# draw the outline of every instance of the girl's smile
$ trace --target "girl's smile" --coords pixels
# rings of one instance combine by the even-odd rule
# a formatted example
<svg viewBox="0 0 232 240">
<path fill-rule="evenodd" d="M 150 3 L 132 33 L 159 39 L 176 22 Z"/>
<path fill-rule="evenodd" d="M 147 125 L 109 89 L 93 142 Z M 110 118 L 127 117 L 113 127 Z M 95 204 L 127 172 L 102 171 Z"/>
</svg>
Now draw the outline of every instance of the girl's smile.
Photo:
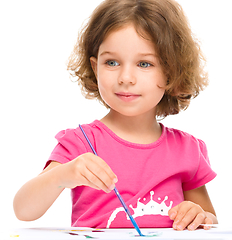
<svg viewBox="0 0 232 240">
<path fill-rule="evenodd" d="M 98 82 L 98 87 L 102 98 L 108 106 L 110 106 L 111 110 L 119 113 L 125 116 L 136 116 L 152 112 L 152 115 L 154 119 L 156 107 L 164 95 L 166 82 L 166 78 L 156 55 L 154 44 L 150 41 L 138 35 L 133 25 L 131 24 L 117 30 L 111 32 L 100 45 L 97 58 L 91 57 L 90 60 Z"/>
<path fill-rule="evenodd" d="M 116 92 L 115 95 L 123 101 L 128 102 L 129 102 L 133 101 L 137 99 L 141 96 L 140 94 L 136 94 L 127 92 Z"/>
</svg>

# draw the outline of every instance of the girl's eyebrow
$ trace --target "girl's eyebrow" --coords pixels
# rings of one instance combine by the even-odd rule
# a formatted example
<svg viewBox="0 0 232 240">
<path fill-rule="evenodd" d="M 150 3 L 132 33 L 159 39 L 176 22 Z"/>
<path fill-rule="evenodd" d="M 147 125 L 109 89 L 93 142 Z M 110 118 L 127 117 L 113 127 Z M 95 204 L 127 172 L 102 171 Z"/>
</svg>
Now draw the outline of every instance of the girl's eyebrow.
<svg viewBox="0 0 232 240">
<path fill-rule="evenodd" d="M 138 53 L 138 56 L 151 56 L 156 58 L 157 57 L 155 53 Z M 100 55 L 100 56 L 107 55 L 107 54 L 110 55 L 117 55 L 117 53 L 108 51 L 103 51 Z"/>
<path fill-rule="evenodd" d="M 151 56 L 156 58 L 158 56 L 154 53 L 140 53 L 137 55 L 142 56 Z"/>
<path fill-rule="evenodd" d="M 103 51 L 100 55 L 100 56 L 108 54 L 111 55 L 116 55 L 116 53 L 115 52 Z"/>
</svg>

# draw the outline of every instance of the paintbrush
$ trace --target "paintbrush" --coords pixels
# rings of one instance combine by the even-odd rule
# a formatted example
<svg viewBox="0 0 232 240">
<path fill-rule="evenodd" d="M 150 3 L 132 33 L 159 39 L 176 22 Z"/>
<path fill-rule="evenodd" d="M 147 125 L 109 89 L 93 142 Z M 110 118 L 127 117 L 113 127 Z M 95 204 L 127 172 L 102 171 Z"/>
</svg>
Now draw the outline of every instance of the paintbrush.
<svg viewBox="0 0 232 240">
<path fill-rule="evenodd" d="M 146 236 L 142 234 L 140 229 L 130 212 L 124 201 L 121 196 L 116 187 L 115 185 L 114 192 L 115 192 L 123 207 L 125 211 L 129 217 L 133 225 L 140 236 Z M 98 156 L 96 152 L 88 138 L 81 125 L 79 125 L 80 128 L 83 134 L 92 150 L 95 155 Z"/>
</svg>

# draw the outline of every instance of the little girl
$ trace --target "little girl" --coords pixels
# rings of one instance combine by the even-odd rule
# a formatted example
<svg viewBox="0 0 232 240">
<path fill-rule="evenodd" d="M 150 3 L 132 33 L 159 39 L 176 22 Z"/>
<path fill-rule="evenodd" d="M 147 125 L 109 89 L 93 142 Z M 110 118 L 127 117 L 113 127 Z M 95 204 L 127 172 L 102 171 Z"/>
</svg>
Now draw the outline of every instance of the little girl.
<svg viewBox="0 0 232 240">
<path fill-rule="evenodd" d="M 72 188 L 72 227 L 119 228 L 133 227 L 114 192 L 115 184 L 139 226 L 149 228 L 172 227 L 177 230 L 189 229 L 194 230 L 203 224 L 217 223 L 215 212 L 204 185 L 217 176 L 211 169 L 205 143 L 184 132 L 166 127 L 157 121 L 157 117 L 165 117 L 171 114 L 177 114 L 188 107 L 192 98 L 196 97 L 207 84 L 207 74 L 203 71 L 201 50 L 193 37 L 182 8 L 173 0 L 105 0 L 95 10 L 80 37 L 69 60 L 68 68 L 78 80 L 87 98 L 96 98 L 109 109 L 109 113 L 102 119 L 82 126 L 99 156 L 94 155 L 80 128 L 63 130 L 56 135 L 58 143 L 47 162 L 45 168 L 41 174 L 28 182 L 19 190 L 14 199 L 15 214 L 20 220 L 29 221 L 40 218 L 48 209 L 65 188 Z"/>
</svg>

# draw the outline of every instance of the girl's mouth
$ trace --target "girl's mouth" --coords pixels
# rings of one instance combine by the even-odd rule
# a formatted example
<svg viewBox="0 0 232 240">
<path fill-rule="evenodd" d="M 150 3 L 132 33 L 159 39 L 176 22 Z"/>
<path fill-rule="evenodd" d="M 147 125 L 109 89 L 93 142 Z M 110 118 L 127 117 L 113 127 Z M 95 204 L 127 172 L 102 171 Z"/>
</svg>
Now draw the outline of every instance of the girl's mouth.
<svg viewBox="0 0 232 240">
<path fill-rule="evenodd" d="M 125 102 L 130 102 L 135 100 L 139 98 L 141 95 L 127 92 L 118 92 L 114 94 L 120 99 Z"/>
</svg>

